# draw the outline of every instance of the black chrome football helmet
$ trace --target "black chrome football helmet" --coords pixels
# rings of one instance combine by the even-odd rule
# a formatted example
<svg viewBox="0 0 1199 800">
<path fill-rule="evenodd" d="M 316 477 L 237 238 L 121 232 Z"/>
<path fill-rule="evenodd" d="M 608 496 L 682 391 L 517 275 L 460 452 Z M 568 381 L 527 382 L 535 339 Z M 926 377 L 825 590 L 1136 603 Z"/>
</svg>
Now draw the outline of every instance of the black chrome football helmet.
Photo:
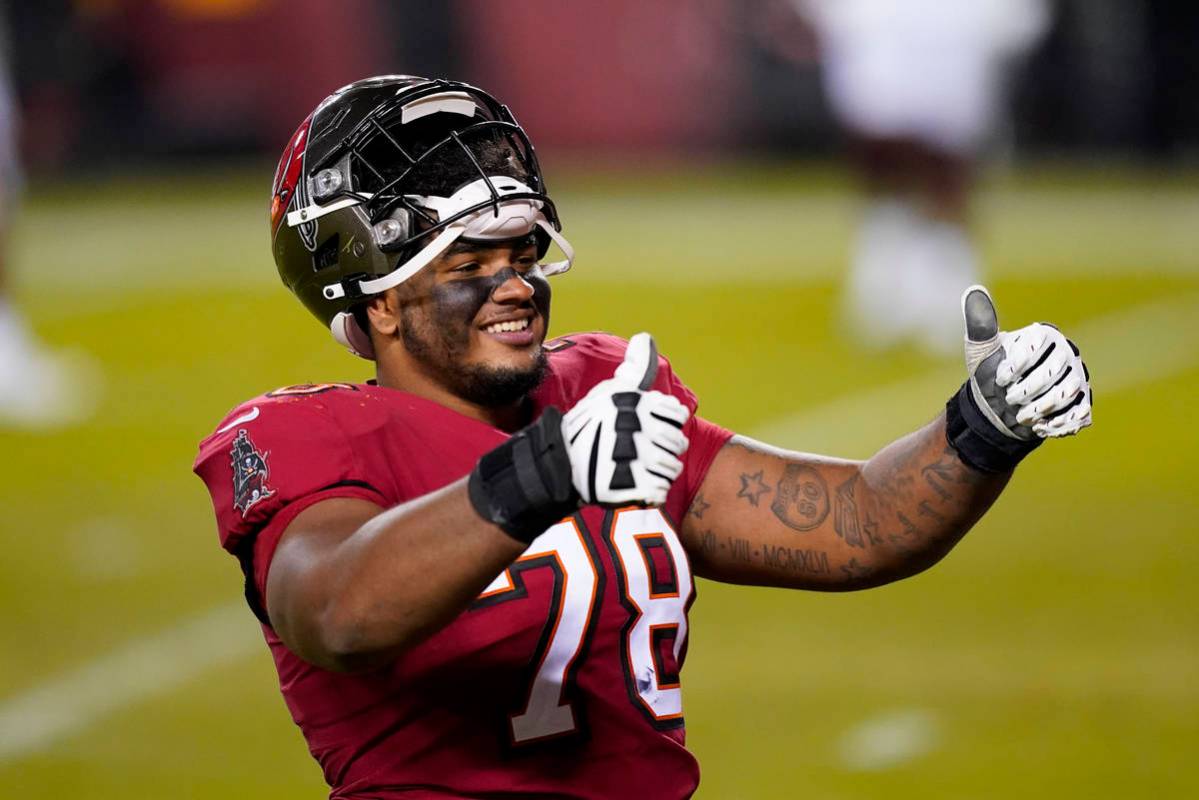
<svg viewBox="0 0 1199 800">
<path fill-rule="evenodd" d="M 563 237 L 556 209 L 549 197 L 531 143 L 508 109 L 487 93 L 465 83 L 390 74 L 366 79 L 343 87 L 322 101 L 289 139 L 274 177 L 270 212 L 273 254 L 282 281 L 346 348 L 365 359 L 374 357 L 368 334 L 356 324 L 352 309 L 366 298 L 402 283 L 436 258 L 457 239 L 504 240 L 535 233 L 541 259 L 553 241 L 566 258 L 540 267 L 546 276 L 563 272 L 573 264 L 573 249 Z"/>
</svg>

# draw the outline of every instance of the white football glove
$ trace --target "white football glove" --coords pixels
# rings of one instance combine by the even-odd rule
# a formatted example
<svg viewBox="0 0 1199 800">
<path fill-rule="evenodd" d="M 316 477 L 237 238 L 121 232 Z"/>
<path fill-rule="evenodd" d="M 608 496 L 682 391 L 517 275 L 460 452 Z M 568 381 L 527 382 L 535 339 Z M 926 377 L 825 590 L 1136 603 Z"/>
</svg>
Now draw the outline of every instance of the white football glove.
<svg viewBox="0 0 1199 800">
<path fill-rule="evenodd" d="M 1000 332 L 994 303 L 985 287 L 976 285 L 966 289 L 962 296 L 962 310 L 966 328 L 965 353 L 971 391 L 980 410 L 1000 432 L 1009 437 L 1024 440 L 1071 435 L 1092 424 L 1092 397 L 1088 371 L 1073 343 L 1052 325 L 1036 323 L 1011 332 Z"/>
<path fill-rule="evenodd" d="M 584 504 L 657 506 L 665 503 L 669 489 L 684 467 L 681 458 L 689 444 L 681 429 L 689 416 L 689 410 L 674 396 L 650 390 L 657 372 L 658 356 L 654 341 L 648 333 L 639 333 L 630 339 L 624 359 L 612 378 L 601 382 L 564 415 L 562 427 L 572 467 L 572 482 Z"/>
</svg>

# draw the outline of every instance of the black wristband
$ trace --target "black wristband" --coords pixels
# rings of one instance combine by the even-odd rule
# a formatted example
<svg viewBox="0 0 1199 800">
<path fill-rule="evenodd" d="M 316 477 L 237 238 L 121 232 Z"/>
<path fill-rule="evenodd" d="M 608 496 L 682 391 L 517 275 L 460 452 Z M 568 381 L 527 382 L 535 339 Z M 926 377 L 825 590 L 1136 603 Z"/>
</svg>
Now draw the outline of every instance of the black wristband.
<svg viewBox="0 0 1199 800">
<path fill-rule="evenodd" d="M 580 501 L 573 485 L 570 459 L 561 430 L 562 414 L 556 407 L 548 406 L 534 423 L 514 434 L 505 442 L 482 456 L 467 480 L 470 501 L 481 517 L 497 525 L 515 539 L 528 544 L 555 523 L 577 510 Z"/>
<path fill-rule="evenodd" d="M 1011 471 L 1024 457 L 1042 443 L 1042 439 L 1025 440 L 1012 438 L 1001 433 L 979 408 L 970 389 L 970 383 L 968 379 L 955 395 L 950 398 L 946 406 L 946 436 L 948 443 L 957 453 L 964 463 L 982 472 L 999 473 Z"/>
</svg>

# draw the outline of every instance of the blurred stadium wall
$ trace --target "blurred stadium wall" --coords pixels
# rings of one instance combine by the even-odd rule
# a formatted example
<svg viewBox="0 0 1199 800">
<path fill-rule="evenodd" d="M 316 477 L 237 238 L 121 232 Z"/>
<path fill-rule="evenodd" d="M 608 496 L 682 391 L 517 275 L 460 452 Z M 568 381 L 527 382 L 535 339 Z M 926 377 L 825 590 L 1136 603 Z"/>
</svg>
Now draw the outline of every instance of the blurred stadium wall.
<svg viewBox="0 0 1199 800">
<path fill-rule="evenodd" d="M 36 3 L 5 2 L 10 48 L 24 111 L 26 160 L 34 171 L 51 172 L 69 167 L 270 154 L 321 95 L 366 73 L 397 72 L 451 76 L 480 84 L 508 99 L 543 150 L 605 152 L 638 158 L 736 152 L 801 155 L 828 153 L 839 141 L 818 87 L 818 52 L 789 0 L 608 0 L 603 3 L 465 0 L 440 2 L 361 0 L 48 0 Z M 1199 26 L 1199 6 L 1167 0 L 1067 0 L 1055 4 L 1053 28 L 1013 88 L 1017 106 L 1009 138 L 1025 153 L 1103 154 L 1147 158 L 1193 157 L 1199 149 L 1199 56 L 1192 39 Z"/>
</svg>

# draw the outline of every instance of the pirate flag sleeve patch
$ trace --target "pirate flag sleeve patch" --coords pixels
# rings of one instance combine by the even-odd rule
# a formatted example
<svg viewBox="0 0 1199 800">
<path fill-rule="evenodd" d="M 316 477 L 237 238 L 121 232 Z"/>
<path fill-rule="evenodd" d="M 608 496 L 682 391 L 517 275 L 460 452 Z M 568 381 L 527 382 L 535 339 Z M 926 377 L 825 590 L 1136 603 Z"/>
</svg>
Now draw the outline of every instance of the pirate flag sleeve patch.
<svg viewBox="0 0 1199 800">
<path fill-rule="evenodd" d="M 260 451 L 252 442 L 246 429 L 240 427 L 237 431 L 230 453 L 233 487 L 233 506 L 244 518 L 252 506 L 275 495 L 275 491 L 269 487 L 269 467 L 266 460 L 269 453 Z"/>
</svg>

